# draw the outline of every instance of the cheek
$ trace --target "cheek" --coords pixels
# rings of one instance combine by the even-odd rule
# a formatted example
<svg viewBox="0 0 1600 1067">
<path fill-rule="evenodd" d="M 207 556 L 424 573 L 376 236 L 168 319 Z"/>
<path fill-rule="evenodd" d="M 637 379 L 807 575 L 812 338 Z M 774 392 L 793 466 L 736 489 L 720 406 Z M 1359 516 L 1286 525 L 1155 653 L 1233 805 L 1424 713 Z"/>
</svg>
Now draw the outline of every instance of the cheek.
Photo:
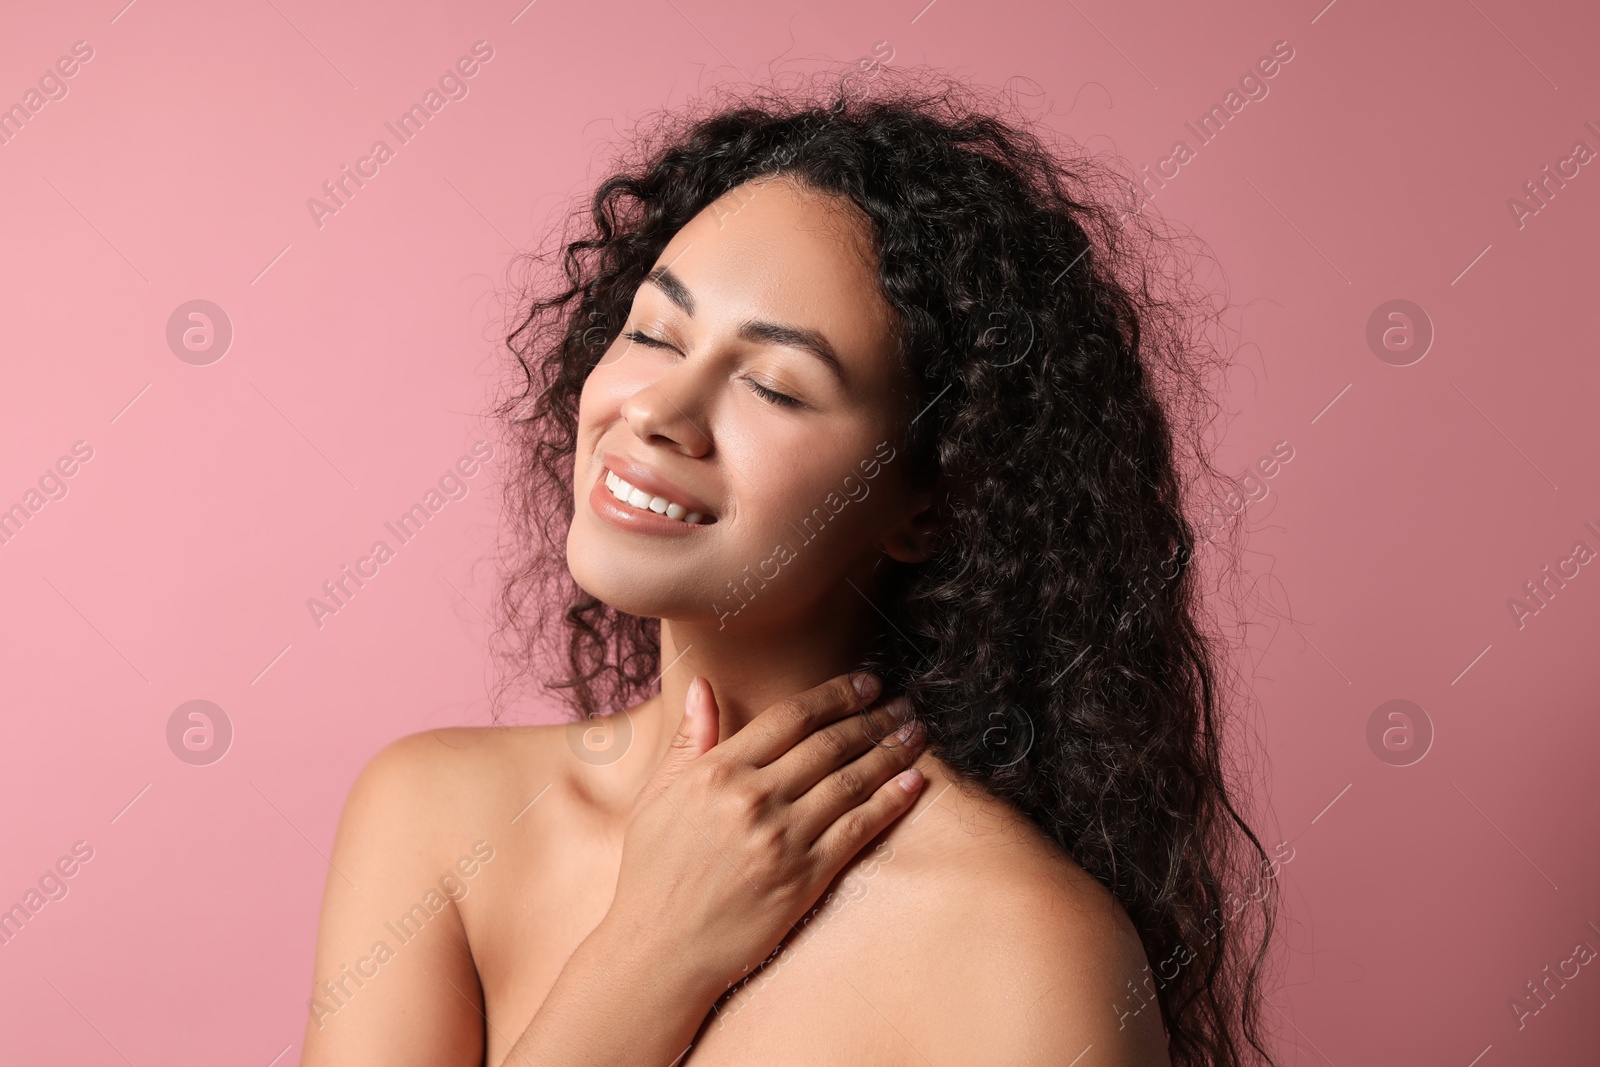
<svg viewBox="0 0 1600 1067">
<path fill-rule="evenodd" d="M 591 480 L 598 475 L 598 452 L 602 439 L 619 418 L 618 403 L 604 387 L 604 381 L 597 381 L 592 374 L 579 395 L 574 453 L 571 458 L 574 496 L 581 512 L 583 508 L 583 501 L 592 487 Z"/>
<path fill-rule="evenodd" d="M 630 384 L 614 362 L 599 365 L 591 371 L 580 393 L 578 417 L 580 441 L 588 439 L 591 434 L 603 428 L 604 424 L 619 419 L 621 406 L 628 396 L 638 388 L 637 383 Z"/>
<path fill-rule="evenodd" d="M 809 433 L 804 442 L 768 443 L 751 447 L 739 459 L 746 520 L 759 537 L 796 546 L 827 543 L 843 546 L 878 529 L 887 500 L 888 470 L 880 470 L 877 479 L 865 479 L 860 469 L 861 458 L 873 454 L 870 445 L 856 451 L 847 444 L 823 448 L 830 435 Z"/>
<path fill-rule="evenodd" d="M 665 358 L 652 358 L 652 354 L 620 338 L 602 357 L 586 378 L 580 396 L 580 424 L 586 419 L 603 423 L 623 418 L 620 410 L 628 400 L 656 382 L 669 365 Z"/>
<path fill-rule="evenodd" d="M 589 429 L 595 421 L 601 392 L 592 373 L 580 392 L 578 408 L 578 427 L 580 438 L 585 437 Z"/>
</svg>

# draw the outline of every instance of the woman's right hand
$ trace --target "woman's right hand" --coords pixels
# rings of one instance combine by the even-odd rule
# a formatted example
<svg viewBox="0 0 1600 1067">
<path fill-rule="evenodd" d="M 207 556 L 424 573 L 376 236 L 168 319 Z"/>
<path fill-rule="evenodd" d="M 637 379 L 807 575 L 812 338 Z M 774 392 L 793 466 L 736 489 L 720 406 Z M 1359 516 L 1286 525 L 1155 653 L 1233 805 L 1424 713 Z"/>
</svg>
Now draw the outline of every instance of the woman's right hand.
<svg viewBox="0 0 1600 1067">
<path fill-rule="evenodd" d="M 718 713 L 709 684 L 698 676 L 689 687 L 682 723 L 651 782 L 640 792 L 626 830 L 616 892 L 602 926 L 656 959 L 669 960 L 690 983 L 717 994 L 765 959 L 852 857 L 911 807 L 924 782 L 921 773 L 908 767 L 922 749 L 922 727 L 909 721 L 900 731 L 883 738 L 903 716 L 892 706 L 868 707 L 880 691 L 876 678 L 844 675 L 772 705 L 726 741 L 718 744 Z M 867 680 L 865 692 L 857 692 L 856 678 Z"/>
</svg>

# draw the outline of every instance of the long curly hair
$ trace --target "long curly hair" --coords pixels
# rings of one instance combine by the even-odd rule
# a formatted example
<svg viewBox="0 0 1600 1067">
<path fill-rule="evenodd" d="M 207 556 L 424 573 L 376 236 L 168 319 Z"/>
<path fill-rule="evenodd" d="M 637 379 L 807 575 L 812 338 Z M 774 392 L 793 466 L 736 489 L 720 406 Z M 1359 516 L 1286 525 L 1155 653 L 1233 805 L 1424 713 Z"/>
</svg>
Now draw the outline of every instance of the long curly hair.
<svg viewBox="0 0 1600 1067">
<path fill-rule="evenodd" d="M 661 668 L 659 619 L 623 614 L 577 587 L 565 565 L 580 394 L 586 378 L 624 325 L 635 291 L 675 232 L 721 195 L 749 180 L 779 174 L 854 203 L 870 222 L 882 293 L 899 317 L 899 354 L 916 411 L 896 456 L 913 486 L 943 485 L 944 531 L 935 557 L 917 565 L 894 563 L 879 606 L 885 621 L 862 667 L 885 678 L 885 694 L 905 693 L 926 727 L 929 749 L 958 775 L 1012 804 L 1118 898 L 1137 929 L 1152 969 L 1130 985 L 1122 1013 L 1156 1000 L 1175 1067 L 1274 1062 L 1262 1045 L 1260 1008 L 1279 869 L 1229 795 L 1242 790 L 1224 729 L 1231 674 L 1223 631 L 1204 616 L 1206 561 L 1220 560 L 1227 575 L 1236 526 L 1212 503 L 1223 480 L 1208 457 L 1215 377 L 1227 367 L 1205 328 L 1219 316 L 1172 227 L 1147 213 L 1117 167 L 1066 144 L 1021 114 L 1012 97 L 935 75 L 879 67 L 872 75 L 717 91 L 638 125 L 606 177 L 545 248 L 517 261 L 530 272 L 512 305 L 512 381 L 493 409 L 510 442 L 504 489 L 508 547 L 496 637 L 510 665 L 495 692 L 496 719 L 508 688 L 551 664 L 543 683 L 579 718 L 608 714 L 652 695 Z"/>
</svg>

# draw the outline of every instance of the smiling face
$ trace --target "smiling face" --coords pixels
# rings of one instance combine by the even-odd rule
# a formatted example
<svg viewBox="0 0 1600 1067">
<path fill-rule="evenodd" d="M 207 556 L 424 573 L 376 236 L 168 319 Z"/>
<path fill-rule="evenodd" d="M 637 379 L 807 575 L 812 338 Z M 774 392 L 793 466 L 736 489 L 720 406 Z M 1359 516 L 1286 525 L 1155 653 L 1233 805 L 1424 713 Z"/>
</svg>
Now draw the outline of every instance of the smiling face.
<svg viewBox="0 0 1600 1067">
<path fill-rule="evenodd" d="M 897 368 L 895 315 L 878 288 L 867 222 L 852 205 L 780 177 L 745 183 L 703 210 L 673 237 L 636 293 L 626 324 L 583 385 L 574 471 L 576 506 L 567 544 L 567 564 L 580 587 L 628 614 L 739 625 L 797 619 L 841 600 L 841 589 L 865 609 L 846 578 L 864 590 L 884 552 L 907 562 L 926 558 L 929 493 L 907 489 L 901 437 L 907 418 L 904 374 Z M 631 493 L 607 474 L 608 468 L 634 487 Z M 677 521 L 700 511 L 699 524 Z"/>
</svg>

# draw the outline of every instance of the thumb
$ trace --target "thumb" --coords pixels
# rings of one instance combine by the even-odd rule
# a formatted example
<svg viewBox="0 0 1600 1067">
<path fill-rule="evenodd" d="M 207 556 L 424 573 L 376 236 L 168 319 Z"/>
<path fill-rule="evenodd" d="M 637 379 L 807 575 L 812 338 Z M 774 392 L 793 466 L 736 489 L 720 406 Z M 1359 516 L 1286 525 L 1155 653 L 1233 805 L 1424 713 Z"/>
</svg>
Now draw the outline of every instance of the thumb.
<svg viewBox="0 0 1600 1067">
<path fill-rule="evenodd" d="M 710 684 L 703 676 L 695 676 L 686 693 L 684 712 L 679 727 L 663 757 L 656 779 L 657 786 L 665 790 L 689 765 L 717 744 L 719 735 L 719 714 Z"/>
</svg>

